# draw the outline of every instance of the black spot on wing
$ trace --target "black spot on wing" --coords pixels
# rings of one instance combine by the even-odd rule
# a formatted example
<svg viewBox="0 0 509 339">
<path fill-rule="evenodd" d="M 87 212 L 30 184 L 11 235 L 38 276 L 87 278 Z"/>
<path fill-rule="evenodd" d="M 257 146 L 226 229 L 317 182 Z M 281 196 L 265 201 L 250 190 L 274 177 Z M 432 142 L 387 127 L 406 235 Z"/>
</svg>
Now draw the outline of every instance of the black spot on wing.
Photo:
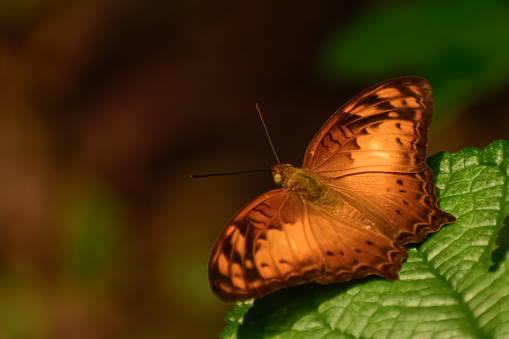
<svg viewBox="0 0 509 339">
<path fill-rule="evenodd" d="M 254 278 L 258 277 L 258 270 L 254 267 L 250 268 L 245 268 L 245 276 L 247 277 Z"/>
<path fill-rule="evenodd" d="M 225 256 L 229 257 L 231 253 L 233 248 L 232 249 L 231 240 L 231 236 L 229 236 L 225 238 L 223 242 L 223 246 L 221 248 L 222 252 Z"/>
<path fill-rule="evenodd" d="M 234 251 L 232 254 L 231 258 L 231 262 L 239 264 L 241 264 L 242 260 L 242 259 L 238 251 Z"/>
<path fill-rule="evenodd" d="M 394 106 L 388 101 L 381 101 L 383 102 L 379 102 L 376 107 L 381 110 L 384 111 L 386 111 L 394 109 Z"/>
<path fill-rule="evenodd" d="M 359 100 L 358 105 L 361 106 L 361 105 L 370 106 L 373 104 L 377 103 L 380 100 L 377 94 L 373 94 L 363 98 L 362 100 Z"/>
<path fill-rule="evenodd" d="M 339 141 L 332 137 L 332 134 L 329 132 L 327 132 L 324 137 L 323 137 L 321 141 L 321 145 L 326 148 L 330 148 L 323 142 L 327 139 L 328 139 L 333 142 L 337 144 L 337 145 L 341 147 L 341 145 Z"/>
<path fill-rule="evenodd" d="M 270 208 L 266 203 L 262 203 L 252 209 L 252 211 L 255 211 L 259 213 L 268 218 L 274 217 L 272 216 L 274 215 L 270 215 L 263 211 L 263 210 L 262 206 L 270 209 Z M 253 218 L 252 220 L 254 220 Z"/>
</svg>

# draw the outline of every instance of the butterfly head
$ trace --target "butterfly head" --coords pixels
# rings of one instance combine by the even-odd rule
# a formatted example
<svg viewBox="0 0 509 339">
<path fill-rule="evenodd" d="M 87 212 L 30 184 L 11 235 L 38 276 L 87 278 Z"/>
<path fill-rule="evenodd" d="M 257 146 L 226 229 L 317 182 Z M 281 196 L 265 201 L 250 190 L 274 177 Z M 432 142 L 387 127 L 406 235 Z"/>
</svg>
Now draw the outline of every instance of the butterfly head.
<svg viewBox="0 0 509 339">
<path fill-rule="evenodd" d="M 278 187 L 285 187 L 286 179 L 294 167 L 292 165 L 288 164 L 281 164 L 279 163 L 274 165 L 271 169 L 275 185 Z"/>
</svg>

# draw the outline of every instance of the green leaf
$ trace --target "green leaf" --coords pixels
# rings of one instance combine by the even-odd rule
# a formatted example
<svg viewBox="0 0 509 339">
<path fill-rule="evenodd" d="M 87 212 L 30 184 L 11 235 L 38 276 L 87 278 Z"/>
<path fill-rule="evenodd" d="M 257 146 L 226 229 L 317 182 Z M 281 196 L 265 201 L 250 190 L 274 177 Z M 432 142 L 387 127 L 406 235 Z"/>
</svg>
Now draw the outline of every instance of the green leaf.
<svg viewBox="0 0 509 339">
<path fill-rule="evenodd" d="M 508 196 L 509 154 L 509 141 L 496 141 L 484 150 L 469 148 L 454 154 L 440 153 L 427 160 L 434 173 L 440 208 L 457 216 L 457 222 L 443 227 L 438 233 L 429 236 L 424 243 L 407 246 L 409 254 L 399 273 L 400 280 L 392 282 L 378 277 L 372 277 L 341 284 L 322 285 L 311 283 L 281 290 L 257 300 L 252 304 L 239 304 L 226 318 L 230 326 L 221 334 L 222 338 L 437 338 L 507 338 L 509 334 L 509 261 L 507 257 L 507 235 L 501 236 L 498 241 L 504 251 L 497 254 L 498 262 L 493 262 L 492 255 L 497 245 L 497 237 L 509 212 Z"/>
</svg>

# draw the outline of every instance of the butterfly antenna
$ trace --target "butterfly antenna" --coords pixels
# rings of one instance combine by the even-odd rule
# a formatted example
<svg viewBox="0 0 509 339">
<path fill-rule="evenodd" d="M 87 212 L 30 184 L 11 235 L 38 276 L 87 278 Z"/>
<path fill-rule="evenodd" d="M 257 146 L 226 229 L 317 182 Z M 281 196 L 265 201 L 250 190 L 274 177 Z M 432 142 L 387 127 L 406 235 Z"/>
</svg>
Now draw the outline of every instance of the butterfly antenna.
<svg viewBox="0 0 509 339">
<path fill-rule="evenodd" d="M 236 172 L 223 173 L 205 174 L 194 175 L 190 175 L 191 178 L 198 178 L 214 176 L 234 175 L 241 174 L 256 172 L 264 172 L 271 171 L 271 169 L 261 169 L 257 170 L 252 170 Z"/>
<path fill-rule="evenodd" d="M 259 104 L 257 102 L 255 105 L 264 128 L 269 142 L 273 152 L 275 156 L 278 163 L 279 165 L 280 163 L 280 161 L 278 157 L 272 142 L 267 128 L 260 110 L 259 108 Z"/>
</svg>

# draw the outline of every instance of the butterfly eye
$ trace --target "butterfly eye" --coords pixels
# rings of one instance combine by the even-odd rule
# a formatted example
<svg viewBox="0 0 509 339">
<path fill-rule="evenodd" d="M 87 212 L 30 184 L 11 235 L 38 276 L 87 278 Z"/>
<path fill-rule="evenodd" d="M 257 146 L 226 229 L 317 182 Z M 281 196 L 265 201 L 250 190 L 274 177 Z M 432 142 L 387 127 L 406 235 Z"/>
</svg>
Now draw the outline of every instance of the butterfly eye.
<svg viewBox="0 0 509 339">
<path fill-rule="evenodd" d="M 280 173 L 276 173 L 274 176 L 274 182 L 276 186 L 281 187 L 282 187 L 282 175 Z"/>
</svg>

